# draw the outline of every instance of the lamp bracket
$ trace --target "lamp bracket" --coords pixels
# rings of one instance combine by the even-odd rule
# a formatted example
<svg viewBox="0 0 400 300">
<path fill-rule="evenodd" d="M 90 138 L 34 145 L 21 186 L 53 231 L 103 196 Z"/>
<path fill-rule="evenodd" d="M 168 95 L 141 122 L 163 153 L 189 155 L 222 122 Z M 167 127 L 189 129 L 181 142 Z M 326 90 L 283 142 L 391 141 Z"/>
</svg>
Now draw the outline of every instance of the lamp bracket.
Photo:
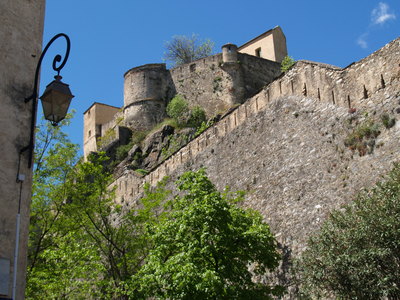
<svg viewBox="0 0 400 300">
<path fill-rule="evenodd" d="M 32 167 L 33 156 L 34 146 L 34 136 L 36 120 L 36 116 L 38 95 L 38 86 L 39 72 L 41 67 L 42 61 L 48 49 L 54 41 L 61 37 L 65 38 L 67 46 L 63 61 L 62 56 L 58 54 L 54 57 L 52 65 L 53 70 L 57 72 L 57 76 L 66 63 L 68 59 L 70 50 L 70 40 L 68 36 L 63 33 L 59 33 L 52 38 L 47 44 L 43 50 L 38 62 L 35 73 L 34 85 L 32 94 L 23 101 L 26 103 L 32 100 L 32 112 L 31 125 L 30 140 L 29 145 L 21 149 L 20 153 L 24 152 L 29 149 L 29 153 L 28 168 Z M 56 65 L 61 62 L 58 66 Z"/>
</svg>

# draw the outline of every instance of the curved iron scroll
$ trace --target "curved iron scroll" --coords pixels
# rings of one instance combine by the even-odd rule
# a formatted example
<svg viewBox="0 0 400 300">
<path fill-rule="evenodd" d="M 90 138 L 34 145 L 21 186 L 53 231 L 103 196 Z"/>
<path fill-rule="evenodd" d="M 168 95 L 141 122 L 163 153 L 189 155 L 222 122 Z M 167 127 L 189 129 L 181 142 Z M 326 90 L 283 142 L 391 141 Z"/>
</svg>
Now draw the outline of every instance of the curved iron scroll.
<svg viewBox="0 0 400 300">
<path fill-rule="evenodd" d="M 29 149 L 29 154 L 28 167 L 31 168 L 33 159 L 34 141 L 34 136 L 36 120 L 36 116 L 38 95 L 38 86 L 39 74 L 41 67 L 42 61 L 47 51 L 54 41 L 61 37 L 65 38 L 66 42 L 66 50 L 63 61 L 62 57 L 59 53 L 54 57 L 52 65 L 53 70 L 57 72 L 57 75 L 59 75 L 61 70 L 67 62 L 69 56 L 70 50 L 70 40 L 68 36 L 63 33 L 59 33 L 52 38 L 47 44 L 42 52 L 37 65 L 35 73 L 34 86 L 32 94 L 29 97 L 25 98 L 25 102 L 28 102 L 32 100 L 32 112 L 31 127 L 30 140 L 29 145 L 21 149 L 20 153 L 24 152 Z M 58 66 L 56 64 L 60 62 L 62 63 Z"/>
<path fill-rule="evenodd" d="M 60 33 L 56 35 L 47 43 L 39 59 L 36 69 L 35 74 L 34 87 L 33 92 L 31 96 L 25 99 L 25 103 L 33 99 L 36 99 L 38 95 L 37 88 L 38 90 L 38 84 L 39 74 L 42 62 L 43 59 L 47 51 L 54 41 L 61 37 L 64 37 L 66 41 L 66 46 L 67 44 L 65 55 L 63 60 L 61 64 L 57 67 L 57 63 L 61 61 L 62 57 L 62 56 L 58 54 L 54 57 L 52 65 L 53 70 L 57 72 L 57 76 L 66 63 L 68 59 L 70 51 L 70 41 L 69 37 L 65 34 L 64 33 Z"/>
</svg>

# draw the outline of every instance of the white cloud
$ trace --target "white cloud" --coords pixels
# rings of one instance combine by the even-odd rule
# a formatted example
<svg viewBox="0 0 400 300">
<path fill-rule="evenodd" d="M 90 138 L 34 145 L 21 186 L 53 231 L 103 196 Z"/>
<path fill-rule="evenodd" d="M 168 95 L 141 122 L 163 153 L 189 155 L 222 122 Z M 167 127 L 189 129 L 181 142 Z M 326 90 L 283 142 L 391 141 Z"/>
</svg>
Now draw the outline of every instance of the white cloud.
<svg viewBox="0 0 400 300">
<path fill-rule="evenodd" d="M 365 34 L 361 35 L 357 40 L 357 43 L 361 48 L 366 49 L 368 46 L 366 39 L 367 34 Z"/>
<path fill-rule="evenodd" d="M 371 17 L 372 22 L 374 25 L 383 24 L 387 21 L 392 19 L 396 19 L 396 15 L 395 14 L 390 12 L 389 10 L 389 6 L 385 3 L 384 2 L 380 2 L 377 7 L 372 10 Z"/>
</svg>

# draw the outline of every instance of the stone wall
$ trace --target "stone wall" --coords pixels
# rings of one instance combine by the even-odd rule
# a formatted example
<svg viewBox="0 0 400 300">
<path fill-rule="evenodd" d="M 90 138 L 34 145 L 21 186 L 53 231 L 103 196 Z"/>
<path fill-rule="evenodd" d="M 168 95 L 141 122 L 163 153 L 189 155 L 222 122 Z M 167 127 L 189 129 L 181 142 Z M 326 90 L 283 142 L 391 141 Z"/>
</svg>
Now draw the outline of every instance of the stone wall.
<svg viewBox="0 0 400 300">
<path fill-rule="evenodd" d="M 133 172 L 127 171 L 113 182 L 117 187 L 117 201 L 129 208 L 142 194 L 144 181 L 154 185 L 167 174 L 172 181 L 185 171 L 206 167 L 211 179 L 221 190 L 227 185 L 234 189 L 247 190 L 246 202 L 242 205 L 259 210 L 269 224 L 285 252 L 285 261 L 281 269 L 283 284 L 287 278 L 287 266 L 292 256 L 296 256 L 304 250 L 307 238 L 316 231 L 330 211 L 349 201 L 361 189 L 372 185 L 391 169 L 392 165 L 400 156 L 400 91 L 400 78 L 398 59 L 400 52 L 399 38 L 368 57 L 344 69 L 310 62 L 299 62 L 286 74 L 272 83 L 176 153 L 144 178 L 137 177 Z M 381 133 L 374 142 L 376 146 L 370 154 L 362 155 L 346 147 L 344 140 L 354 129 L 355 123 L 373 119 L 378 123 L 383 112 L 389 114 L 397 120 L 396 126 L 389 129 L 380 124 Z"/>
<path fill-rule="evenodd" d="M 28 158 L 27 151 L 20 155 L 20 151 L 29 144 L 30 136 L 31 113 L 32 103 L 25 104 L 24 99 L 32 94 L 36 66 L 41 53 L 45 0 L 30 1 L 24 0 L 5 0 L 0 2 L 0 100 L 0 143 L 1 147 L 0 176 L 0 206 L 1 210 L 0 221 L 0 298 L 12 298 L 14 272 L 15 263 L 14 254 L 16 243 L 16 229 L 17 217 L 20 202 L 20 232 L 16 282 L 16 291 L 14 299 L 24 299 L 26 266 L 27 266 L 27 249 L 30 201 L 31 200 L 32 170 L 28 168 Z M 19 173 L 25 175 L 24 182 L 16 183 L 19 161 L 20 165 Z"/>
<path fill-rule="evenodd" d="M 234 106 L 241 103 L 258 92 L 264 86 L 272 81 L 281 74 L 279 63 L 245 54 L 237 53 L 238 60 L 234 62 L 224 62 L 221 54 L 211 56 L 169 70 L 165 69 L 165 64 L 149 64 L 131 69 L 124 74 L 124 103 L 123 112 L 125 125 L 135 130 L 149 130 L 162 121 L 166 116 L 166 104 L 177 94 L 182 95 L 191 107 L 198 106 L 202 107 L 209 118 L 222 113 Z M 85 157 L 92 151 L 97 151 L 92 147 L 96 144 L 87 139 L 87 135 L 84 135 L 84 145 L 88 145 L 84 151 Z M 108 127 L 115 127 L 120 116 L 116 114 L 113 119 L 108 122 Z M 108 113 L 98 111 L 98 114 L 115 114 L 114 108 L 110 107 Z M 86 121 L 84 127 L 85 134 L 92 130 Z M 88 120 L 89 109 L 84 115 L 84 120 Z M 101 115 L 96 115 L 93 120 L 102 119 Z M 106 131 L 102 130 L 101 135 Z"/>
<path fill-rule="evenodd" d="M 295 66 L 279 79 L 275 81 L 265 89 L 265 93 L 271 99 L 286 95 L 295 95 L 308 96 L 326 102 L 350 108 L 364 105 L 369 102 L 369 97 L 399 77 L 400 67 L 398 57 L 400 53 L 400 39 L 396 39 L 379 50 L 375 52 L 366 58 L 343 69 L 323 64 L 305 61 L 298 61 Z"/>
<path fill-rule="evenodd" d="M 275 62 L 245 54 L 237 53 L 238 61 L 230 63 L 223 63 L 222 54 L 214 55 L 188 64 L 177 67 L 171 70 L 172 85 L 176 94 L 180 94 L 184 96 L 191 106 L 200 106 L 204 108 L 208 116 L 211 117 L 226 110 L 236 104 L 243 103 L 245 99 L 255 94 L 264 86 L 280 75 L 280 64 Z"/>
</svg>

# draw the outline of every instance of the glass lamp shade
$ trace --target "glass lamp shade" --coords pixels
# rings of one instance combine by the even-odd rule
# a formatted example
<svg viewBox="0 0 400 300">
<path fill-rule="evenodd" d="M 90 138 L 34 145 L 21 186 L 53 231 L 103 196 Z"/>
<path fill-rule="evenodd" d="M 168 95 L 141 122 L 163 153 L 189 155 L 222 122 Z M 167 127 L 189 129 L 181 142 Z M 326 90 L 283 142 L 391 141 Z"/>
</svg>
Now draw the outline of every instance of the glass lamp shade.
<svg viewBox="0 0 400 300">
<path fill-rule="evenodd" d="M 69 106 L 72 98 L 74 97 L 71 92 L 68 84 L 61 82 L 62 76 L 55 76 L 55 80 L 50 83 L 46 88 L 43 94 L 40 98 L 42 102 L 43 110 L 45 119 L 50 121 L 55 127 L 58 123 L 64 119 L 68 111 Z"/>
</svg>

